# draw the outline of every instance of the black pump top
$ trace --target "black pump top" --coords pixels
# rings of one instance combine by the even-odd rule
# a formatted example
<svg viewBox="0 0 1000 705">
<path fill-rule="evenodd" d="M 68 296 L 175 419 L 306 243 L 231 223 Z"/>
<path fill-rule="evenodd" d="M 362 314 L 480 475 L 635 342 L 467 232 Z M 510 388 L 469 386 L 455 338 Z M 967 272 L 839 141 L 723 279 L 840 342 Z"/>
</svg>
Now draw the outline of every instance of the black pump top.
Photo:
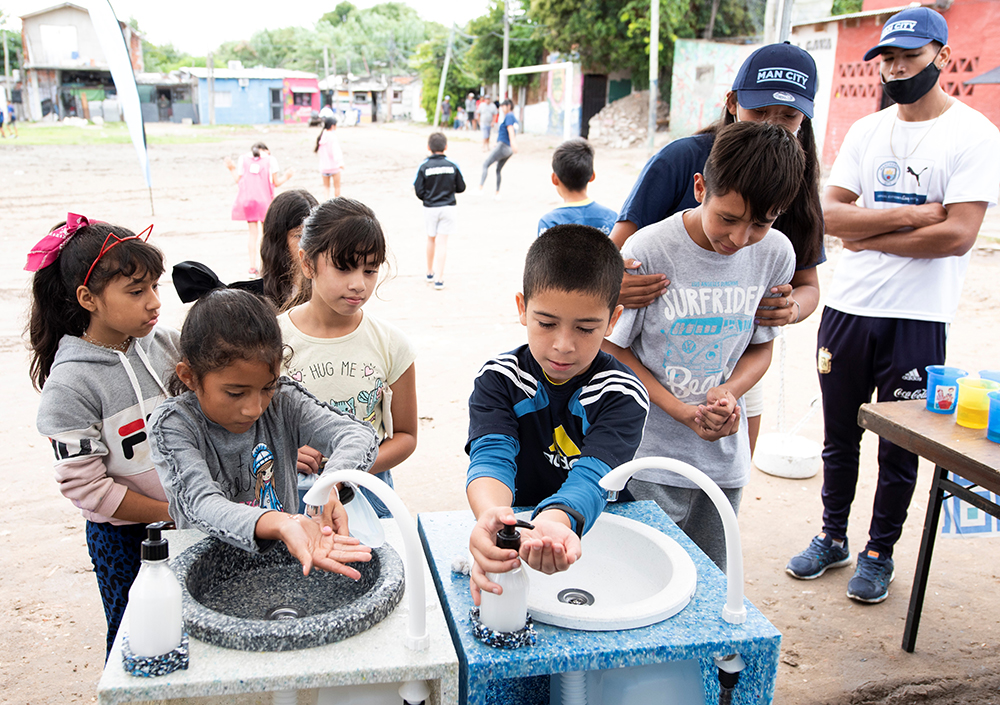
<svg viewBox="0 0 1000 705">
<path fill-rule="evenodd" d="M 146 528 L 147 532 L 147 538 L 141 543 L 141 560 L 146 561 L 158 561 L 167 559 L 169 556 L 169 549 L 167 540 L 161 537 L 161 530 L 176 528 L 173 522 L 162 521 L 149 524 Z"/>
<path fill-rule="evenodd" d="M 535 529 L 532 524 L 518 519 L 514 525 L 505 525 L 496 535 L 496 547 L 519 550 L 521 544 L 520 533 L 517 528 Z"/>
</svg>

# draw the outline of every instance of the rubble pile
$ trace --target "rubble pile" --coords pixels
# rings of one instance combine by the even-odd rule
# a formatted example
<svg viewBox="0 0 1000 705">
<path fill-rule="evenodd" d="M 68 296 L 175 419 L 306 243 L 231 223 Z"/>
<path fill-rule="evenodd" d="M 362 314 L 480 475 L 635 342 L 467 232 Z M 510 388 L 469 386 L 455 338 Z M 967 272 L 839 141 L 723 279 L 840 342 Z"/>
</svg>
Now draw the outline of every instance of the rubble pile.
<svg viewBox="0 0 1000 705">
<path fill-rule="evenodd" d="M 647 136 L 649 91 L 636 92 L 607 105 L 590 119 L 588 140 L 597 145 L 601 145 L 613 148 L 625 148 L 642 145 L 646 140 Z M 657 131 L 667 129 L 669 122 L 669 105 L 661 100 L 657 102 Z"/>
</svg>

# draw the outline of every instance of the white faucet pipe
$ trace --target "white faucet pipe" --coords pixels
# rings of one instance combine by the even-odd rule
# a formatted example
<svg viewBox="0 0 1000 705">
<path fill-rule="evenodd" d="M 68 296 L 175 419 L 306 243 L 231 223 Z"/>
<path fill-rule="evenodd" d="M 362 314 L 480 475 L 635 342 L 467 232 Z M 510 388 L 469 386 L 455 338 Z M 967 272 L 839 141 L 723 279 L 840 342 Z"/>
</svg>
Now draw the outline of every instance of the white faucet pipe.
<svg viewBox="0 0 1000 705">
<path fill-rule="evenodd" d="M 683 461 L 662 457 L 647 457 L 632 460 L 613 469 L 604 476 L 599 483 L 604 489 L 612 491 L 621 491 L 631 476 L 640 470 L 659 469 L 674 472 L 693 482 L 707 494 L 714 504 L 722 520 L 726 543 L 727 569 L 727 599 L 722 611 L 723 619 L 732 624 L 743 624 L 746 620 L 746 609 L 743 603 L 743 563 L 740 534 L 736 515 L 729 501 L 717 484 L 702 471 Z"/>
<path fill-rule="evenodd" d="M 587 705 L 588 698 L 586 680 L 586 672 L 578 671 L 559 673 L 559 681 L 561 696 L 561 705 Z"/>
<path fill-rule="evenodd" d="M 297 691 L 293 690 L 285 690 L 281 691 L 274 691 L 272 695 L 272 705 L 297 705 L 298 702 Z"/>
<path fill-rule="evenodd" d="M 429 645 L 429 636 L 426 626 L 425 583 L 423 553 L 415 526 L 405 505 L 389 485 L 368 473 L 357 470 L 329 470 L 322 473 L 317 481 L 307 492 L 303 499 L 305 505 L 324 506 L 329 500 L 330 493 L 337 482 L 348 482 L 366 488 L 375 494 L 389 509 L 400 531 L 403 543 L 405 571 L 405 585 L 409 607 L 407 647 L 415 651 L 426 650 Z"/>
</svg>

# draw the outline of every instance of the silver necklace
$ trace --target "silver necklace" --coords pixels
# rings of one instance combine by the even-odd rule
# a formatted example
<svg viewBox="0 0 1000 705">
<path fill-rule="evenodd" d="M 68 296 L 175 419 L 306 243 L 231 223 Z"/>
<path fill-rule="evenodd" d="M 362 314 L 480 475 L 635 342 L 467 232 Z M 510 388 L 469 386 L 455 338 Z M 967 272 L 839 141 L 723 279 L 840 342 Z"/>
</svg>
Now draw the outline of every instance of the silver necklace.
<svg viewBox="0 0 1000 705">
<path fill-rule="evenodd" d="M 86 332 L 84 332 L 81 337 L 85 341 L 102 348 L 117 351 L 122 353 L 126 352 L 133 339 L 133 336 L 128 336 L 124 342 L 116 344 L 106 344 L 92 337 Z"/>
<path fill-rule="evenodd" d="M 900 162 L 904 161 L 914 154 L 928 134 L 932 131 L 936 124 L 951 104 L 951 99 L 949 96 L 942 110 L 929 127 L 924 133 L 910 152 L 901 158 L 897 156 L 893 148 L 892 143 L 895 125 L 898 120 L 898 111 L 894 117 L 890 132 L 890 151 L 895 159 Z"/>
</svg>

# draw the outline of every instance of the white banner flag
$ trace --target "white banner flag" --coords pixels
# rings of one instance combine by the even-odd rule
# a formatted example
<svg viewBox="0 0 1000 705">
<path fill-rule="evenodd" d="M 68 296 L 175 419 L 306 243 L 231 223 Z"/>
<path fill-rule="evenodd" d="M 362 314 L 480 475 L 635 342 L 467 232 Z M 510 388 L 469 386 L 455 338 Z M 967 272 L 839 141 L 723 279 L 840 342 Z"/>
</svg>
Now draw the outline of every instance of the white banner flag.
<svg viewBox="0 0 1000 705">
<path fill-rule="evenodd" d="M 109 0 L 89 0 L 87 4 L 92 22 L 111 72 L 118 98 L 147 186 L 151 190 L 151 180 L 145 132 L 137 86 L 129 52 L 120 25 Z"/>
</svg>

